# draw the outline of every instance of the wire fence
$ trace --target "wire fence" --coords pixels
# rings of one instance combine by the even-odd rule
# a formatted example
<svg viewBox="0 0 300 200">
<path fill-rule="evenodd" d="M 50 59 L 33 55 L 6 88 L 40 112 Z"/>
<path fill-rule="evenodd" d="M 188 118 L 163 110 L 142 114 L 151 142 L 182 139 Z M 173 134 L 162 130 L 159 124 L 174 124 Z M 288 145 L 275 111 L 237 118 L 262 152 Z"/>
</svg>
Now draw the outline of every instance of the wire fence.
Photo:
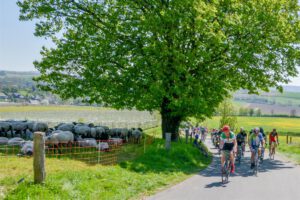
<svg viewBox="0 0 300 200">
<path fill-rule="evenodd" d="M 88 140 L 78 141 L 71 143 L 61 143 L 57 144 L 46 142 L 45 145 L 45 155 L 46 159 L 56 158 L 57 159 L 71 159 L 80 161 L 91 164 L 113 165 L 123 161 L 129 160 L 133 158 L 138 154 L 145 153 L 147 147 L 155 141 L 155 136 L 147 136 L 139 140 L 134 139 L 136 138 L 131 138 L 127 141 L 119 138 L 115 138 L 107 140 L 93 140 L 95 139 Z M 4 162 L 6 158 L 11 157 L 32 155 L 33 144 L 26 147 L 26 144 L 22 143 L 6 144 L 0 144 L 0 157 Z"/>
</svg>

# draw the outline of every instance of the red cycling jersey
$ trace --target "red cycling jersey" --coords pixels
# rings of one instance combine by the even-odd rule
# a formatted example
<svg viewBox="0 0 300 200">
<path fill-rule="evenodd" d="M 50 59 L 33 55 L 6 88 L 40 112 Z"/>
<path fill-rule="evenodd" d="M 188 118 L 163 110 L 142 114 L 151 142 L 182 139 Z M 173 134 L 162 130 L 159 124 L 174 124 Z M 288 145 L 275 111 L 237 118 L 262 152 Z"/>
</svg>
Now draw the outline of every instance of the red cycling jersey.
<svg viewBox="0 0 300 200">
<path fill-rule="evenodd" d="M 275 132 L 271 132 L 269 136 L 269 141 L 272 142 L 277 142 L 277 136 L 278 136 L 277 132 L 273 133 Z"/>
</svg>

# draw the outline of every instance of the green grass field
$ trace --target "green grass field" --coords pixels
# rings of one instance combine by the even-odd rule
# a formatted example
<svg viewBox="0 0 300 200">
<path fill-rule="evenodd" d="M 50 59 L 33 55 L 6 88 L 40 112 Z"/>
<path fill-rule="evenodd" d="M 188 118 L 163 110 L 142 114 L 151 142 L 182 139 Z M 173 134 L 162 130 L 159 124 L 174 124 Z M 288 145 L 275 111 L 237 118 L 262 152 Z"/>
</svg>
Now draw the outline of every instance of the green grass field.
<svg viewBox="0 0 300 200">
<path fill-rule="evenodd" d="M 279 148 L 278 146 L 279 151 L 289 158 L 295 161 L 299 164 L 300 164 L 300 137 L 292 137 L 292 142 L 291 144 L 287 144 L 286 142 L 286 138 L 285 136 L 281 136 L 279 139 L 280 143 Z"/>
<path fill-rule="evenodd" d="M 147 135 L 157 135 L 155 142 L 148 146 L 145 153 L 141 153 L 144 148 L 135 148 L 137 152 L 133 152 L 133 157 L 126 161 L 114 166 L 91 165 L 86 163 L 70 159 L 66 160 L 51 158 L 46 158 L 46 165 L 47 177 L 45 185 L 37 185 L 33 184 L 32 158 L 19 158 L 13 157 L 0 159 L 0 198 L 13 199 L 79 199 L 139 199 L 156 191 L 181 181 L 189 177 L 200 170 L 208 166 L 211 160 L 201 155 L 197 149 L 190 144 L 178 143 L 172 143 L 172 148 L 169 152 L 164 149 L 164 142 L 158 137 L 161 135 L 159 127 L 147 131 Z M 24 178 L 26 179 L 18 185 L 17 181 Z"/>
<path fill-rule="evenodd" d="M 238 118 L 237 128 L 242 127 L 243 127 L 248 131 L 255 127 L 263 127 L 266 132 L 270 132 L 273 128 L 276 128 L 279 133 L 287 134 L 286 133 L 296 134 L 300 135 L 300 125 L 299 127 L 300 122 L 300 118 L 289 118 L 257 117 L 238 117 L 237 120 Z M 204 125 L 210 128 L 210 129 L 214 128 L 218 128 L 219 126 L 220 117 L 213 117 L 212 119 L 208 119 L 202 123 Z"/>
</svg>

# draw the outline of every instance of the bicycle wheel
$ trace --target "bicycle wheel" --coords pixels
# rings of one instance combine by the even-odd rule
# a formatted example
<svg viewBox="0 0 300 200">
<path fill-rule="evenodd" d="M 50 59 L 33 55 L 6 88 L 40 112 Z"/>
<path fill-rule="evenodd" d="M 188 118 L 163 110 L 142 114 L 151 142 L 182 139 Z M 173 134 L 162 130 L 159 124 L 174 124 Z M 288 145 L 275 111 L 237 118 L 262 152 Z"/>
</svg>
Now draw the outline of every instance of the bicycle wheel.
<svg viewBox="0 0 300 200">
<path fill-rule="evenodd" d="M 222 169 L 222 182 L 223 184 L 228 183 L 230 171 L 230 165 L 228 164 L 228 160 L 226 160 L 224 165 Z"/>
</svg>

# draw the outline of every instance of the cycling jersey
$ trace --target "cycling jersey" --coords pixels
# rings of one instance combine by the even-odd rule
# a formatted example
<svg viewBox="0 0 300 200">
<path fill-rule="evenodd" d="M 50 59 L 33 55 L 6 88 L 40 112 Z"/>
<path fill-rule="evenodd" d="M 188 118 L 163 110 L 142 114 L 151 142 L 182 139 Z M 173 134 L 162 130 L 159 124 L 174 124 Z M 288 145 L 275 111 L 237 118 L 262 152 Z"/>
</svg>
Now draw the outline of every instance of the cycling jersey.
<svg viewBox="0 0 300 200">
<path fill-rule="evenodd" d="M 224 132 L 223 132 L 220 137 L 220 140 L 224 142 L 224 144 L 222 150 L 228 151 L 232 151 L 234 146 L 235 134 L 232 132 L 230 132 L 230 134 L 229 139 Z"/>
<path fill-rule="evenodd" d="M 276 132 L 271 132 L 269 136 L 270 143 L 271 142 L 276 142 L 277 140 L 278 133 Z"/>
<path fill-rule="evenodd" d="M 236 137 L 238 147 L 239 146 L 241 146 L 245 141 L 245 137 L 240 133 L 238 133 Z"/>
<path fill-rule="evenodd" d="M 258 148 L 264 139 L 263 135 L 261 134 L 263 133 L 259 133 L 257 136 L 255 133 L 252 133 L 249 138 L 250 144 L 253 149 L 256 148 Z"/>
</svg>

